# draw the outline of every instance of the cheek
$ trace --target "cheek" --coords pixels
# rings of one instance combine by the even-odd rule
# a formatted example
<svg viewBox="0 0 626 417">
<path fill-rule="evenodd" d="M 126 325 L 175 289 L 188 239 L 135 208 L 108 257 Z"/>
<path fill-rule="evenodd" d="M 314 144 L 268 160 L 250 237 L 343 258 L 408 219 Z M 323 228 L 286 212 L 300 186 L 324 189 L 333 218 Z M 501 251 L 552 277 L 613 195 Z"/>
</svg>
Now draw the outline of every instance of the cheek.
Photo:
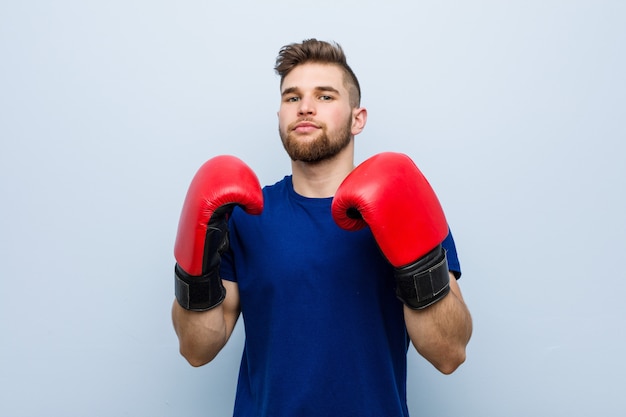
<svg viewBox="0 0 626 417">
<path fill-rule="evenodd" d="M 344 129 L 349 128 L 347 129 L 352 130 L 354 126 L 354 119 L 351 112 L 345 113 L 347 112 L 343 112 L 343 113 L 337 115 L 337 117 L 333 118 L 333 123 L 334 127 L 340 129 Z"/>
<path fill-rule="evenodd" d="M 281 113 L 281 111 L 278 111 L 277 114 L 277 118 L 279 127 L 281 130 L 285 127 L 287 123 L 284 116 L 284 113 Z"/>
</svg>

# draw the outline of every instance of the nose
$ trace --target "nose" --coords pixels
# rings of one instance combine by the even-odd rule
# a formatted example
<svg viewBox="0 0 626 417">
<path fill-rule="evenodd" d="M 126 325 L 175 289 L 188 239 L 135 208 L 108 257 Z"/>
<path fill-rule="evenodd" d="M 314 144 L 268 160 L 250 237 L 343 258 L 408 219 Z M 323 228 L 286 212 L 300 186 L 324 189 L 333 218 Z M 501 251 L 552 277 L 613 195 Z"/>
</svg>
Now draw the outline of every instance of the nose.
<svg viewBox="0 0 626 417">
<path fill-rule="evenodd" d="M 299 100 L 298 113 L 298 114 L 302 116 L 307 115 L 313 115 L 315 112 L 315 107 L 313 102 L 310 98 L 304 97 L 303 97 Z"/>
</svg>

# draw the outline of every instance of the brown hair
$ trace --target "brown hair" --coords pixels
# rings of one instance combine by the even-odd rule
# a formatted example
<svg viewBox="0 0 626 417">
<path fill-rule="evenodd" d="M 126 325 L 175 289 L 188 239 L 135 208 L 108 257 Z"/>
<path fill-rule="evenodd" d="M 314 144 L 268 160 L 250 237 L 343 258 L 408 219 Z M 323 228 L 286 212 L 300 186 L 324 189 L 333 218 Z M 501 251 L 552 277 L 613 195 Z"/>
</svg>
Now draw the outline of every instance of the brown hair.
<svg viewBox="0 0 626 417">
<path fill-rule="evenodd" d="M 308 39 L 300 43 L 293 43 L 282 47 L 277 58 L 274 69 L 281 78 L 281 85 L 288 74 L 297 66 L 306 63 L 317 63 L 338 65 L 344 72 L 344 84 L 348 90 L 350 95 L 350 105 L 356 108 L 360 106 L 361 91 L 359 83 L 357 78 L 347 62 L 346 56 L 340 45 L 334 42 L 330 42 L 320 41 L 316 39 Z"/>
</svg>

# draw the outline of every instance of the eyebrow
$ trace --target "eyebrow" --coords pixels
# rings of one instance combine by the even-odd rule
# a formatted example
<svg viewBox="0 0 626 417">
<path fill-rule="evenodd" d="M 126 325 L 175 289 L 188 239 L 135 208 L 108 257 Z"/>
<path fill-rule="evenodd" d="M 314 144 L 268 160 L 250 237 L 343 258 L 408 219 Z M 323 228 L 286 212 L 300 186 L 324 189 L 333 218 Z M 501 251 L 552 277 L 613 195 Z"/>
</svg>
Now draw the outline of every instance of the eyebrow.
<svg viewBox="0 0 626 417">
<path fill-rule="evenodd" d="M 339 95 L 339 91 L 335 88 L 331 86 L 319 86 L 314 89 L 317 92 L 333 92 Z M 289 94 L 295 93 L 300 89 L 297 87 L 289 87 L 282 91 L 281 96 L 283 96 Z"/>
</svg>

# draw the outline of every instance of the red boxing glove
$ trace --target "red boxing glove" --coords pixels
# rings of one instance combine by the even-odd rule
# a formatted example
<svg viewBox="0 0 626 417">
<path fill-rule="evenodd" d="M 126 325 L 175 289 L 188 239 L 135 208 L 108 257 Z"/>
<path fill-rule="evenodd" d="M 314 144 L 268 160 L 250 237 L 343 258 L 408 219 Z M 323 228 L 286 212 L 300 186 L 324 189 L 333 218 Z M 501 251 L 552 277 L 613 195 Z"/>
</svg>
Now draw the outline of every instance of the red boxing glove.
<svg viewBox="0 0 626 417">
<path fill-rule="evenodd" d="M 444 297 L 449 291 L 449 276 L 446 256 L 441 244 L 448 234 L 448 225 L 437 197 L 427 180 L 408 156 L 401 154 L 388 152 L 373 156 L 361 164 L 348 175 L 335 194 L 332 204 L 332 215 L 338 225 L 344 229 L 354 231 L 368 225 L 383 254 L 395 268 L 397 296 L 409 307 L 415 309 L 425 308 Z"/>
<path fill-rule="evenodd" d="M 219 270 L 221 255 L 228 247 L 228 219 L 235 205 L 240 205 L 248 214 L 261 214 L 263 207 L 263 198 L 259 180 L 251 169 L 241 160 L 233 156 L 222 155 L 212 158 L 202 165 L 192 180 L 187 193 L 179 222 L 174 251 L 176 262 L 175 270 L 176 298 L 183 308 L 196 311 L 204 311 L 219 305 L 225 297 L 225 290 L 222 285 Z"/>
</svg>

